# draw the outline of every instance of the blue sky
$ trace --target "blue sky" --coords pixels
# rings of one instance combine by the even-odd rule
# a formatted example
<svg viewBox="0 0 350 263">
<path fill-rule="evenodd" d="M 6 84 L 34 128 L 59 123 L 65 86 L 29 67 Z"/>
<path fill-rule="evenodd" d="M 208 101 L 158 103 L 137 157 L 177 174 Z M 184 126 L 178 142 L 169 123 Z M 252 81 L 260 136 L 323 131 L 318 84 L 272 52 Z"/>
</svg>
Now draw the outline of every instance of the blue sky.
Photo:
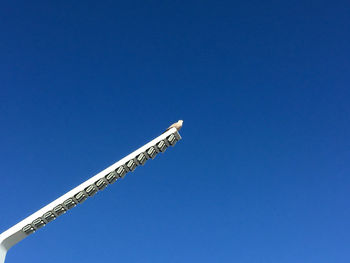
<svg viewBox="0 0 350 263">
<path fill-rule="evenodd" d="M 350 180 L 350 121 L 350 33 L 349 1 L 142 1 L 15 1 L 3 2 L 0 11 L 0 118 L 1 198 L 0 233 L 161 133 L 172 122 L 184 118 L 183 139 L 178 145 L 71 211 L 12 248 L 7 257 L 7 262 L 86 262 L 238 262 L 242 263 L 349 262 L 350 224 L 349 198 Z"/>
</svg>

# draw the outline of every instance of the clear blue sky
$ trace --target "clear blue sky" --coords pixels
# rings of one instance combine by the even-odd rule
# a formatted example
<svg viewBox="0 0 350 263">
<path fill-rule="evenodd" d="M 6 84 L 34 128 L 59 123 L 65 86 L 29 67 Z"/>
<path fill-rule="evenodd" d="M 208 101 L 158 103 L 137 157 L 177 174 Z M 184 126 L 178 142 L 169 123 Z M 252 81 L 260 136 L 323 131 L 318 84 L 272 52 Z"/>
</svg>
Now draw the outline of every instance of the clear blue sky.
<svg viewBox="0 0 350 263">
<path fill-rule="evenodd" d="M 350 262 L 350 212 L 349 208 L 350 188 L 350 88 L 350 1 L 132 1 L 14 1 L 3 2 L 0 11 L 0 118 L 1 198 L 0 233 L 161 133 L 172 122 L 184 118 L 183 139 L 178 145 L 55 221 L 11 249 L 7 257 L 8 263 L 37 262 L 168 262 L 311 263 Z"/>
</svg>

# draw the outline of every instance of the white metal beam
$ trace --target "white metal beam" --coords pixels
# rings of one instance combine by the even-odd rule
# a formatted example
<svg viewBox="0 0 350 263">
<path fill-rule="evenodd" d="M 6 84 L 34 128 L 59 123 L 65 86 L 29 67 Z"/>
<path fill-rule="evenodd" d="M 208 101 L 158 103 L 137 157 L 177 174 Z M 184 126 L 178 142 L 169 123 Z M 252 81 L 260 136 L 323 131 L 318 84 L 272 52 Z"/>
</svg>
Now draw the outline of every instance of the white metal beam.
<svg viewBox="0 0 350 263">
<path fill-rule="evenodd" d="M 175 143 L 181 139 L 177 129 L 174 126 L 156 138 L 97 174 L 70 191 L 26 218 L 4 232 L 0 236 L 0 263 L 4 262 L 7 251 L 14 245 L 35 231 L 75 206 L 76 205 L 83 202 L 86 198 L 94 194 L 94 190 L 98 191 L 103 189 L 106 186 L 114 182 L 114 180 L 109 180 L 109 178 L 119 178 L 124 176 L 124 173 L 120 174 L 120 171 L 126 170 L 124 172 L 133 171 L 136 166 L 143 165 L 147 159 L 153 159 L 157 153 L 164 152 L 167 147 L 175 145 Z M 105 177 L 110 174 L 110 177 Z"/>
</svg>

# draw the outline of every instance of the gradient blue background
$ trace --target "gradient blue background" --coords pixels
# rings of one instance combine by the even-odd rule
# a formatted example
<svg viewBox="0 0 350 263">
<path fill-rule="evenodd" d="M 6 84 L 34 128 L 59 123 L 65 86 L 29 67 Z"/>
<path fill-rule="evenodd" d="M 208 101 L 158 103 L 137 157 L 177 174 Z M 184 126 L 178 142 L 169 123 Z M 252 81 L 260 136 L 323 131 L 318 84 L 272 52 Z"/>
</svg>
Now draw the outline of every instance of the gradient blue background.
<svg viewBox="0 0 350 263">
<path fill-rule="evenodd" d="M 183 139 L 178 145 L 58 219 L 11 249 L 6 262 L 240 262 L 292 263 L 299 262 L 350 262 L 350 213 L 349 209 L 350 187 L 350 105 L 350 1 L 342 1 L 46 1 L 3 1 L 0 11 L 0 119 L 1 199 L 0 233 L 161 133 L 169 124 L 184 118 Z"/>
</svg>

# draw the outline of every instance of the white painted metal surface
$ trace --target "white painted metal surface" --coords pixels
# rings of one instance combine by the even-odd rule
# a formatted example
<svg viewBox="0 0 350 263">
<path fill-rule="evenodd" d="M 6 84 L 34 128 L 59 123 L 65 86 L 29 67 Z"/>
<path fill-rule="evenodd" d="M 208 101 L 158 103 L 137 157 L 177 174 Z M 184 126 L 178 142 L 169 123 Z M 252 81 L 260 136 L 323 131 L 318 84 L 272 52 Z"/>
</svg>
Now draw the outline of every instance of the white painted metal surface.
<svg viewBox="0 0 350 263">
<path fill-rule="evenodd" d="M 163 152 L 168 146 L 173 145 L 182 138 L 181 137 L 176 128 L 171 128 L 159 136 L 130 154 L 120 160 L 78 186 L 57 199 L 31 215 L 9 229 L 1 234 L 0 235 L 0 263 L 4 262 L 7 251 L 14 245 L 35 231 L 51 221 L 51 218 L 44 219 L 43 215 L 49 212 L 52 217 L 52 220 L 58 217 L 60 215 L 67 211 L 79 203 L 78 193 L 82 196 L 89 197 L 87 190 L 88 186 L 93 186 L 98 192 L 99 190 L 97 186 L 101 187 L 109 184 L 108 180 L 105 177 L 109 174 L 115 172 L 118 168 L 122 167 L 127 171 L 131 171 L 134 169 L 133 164 L 142 165 L 145 161 L 140 154 L 144 154 L 147 159 L 155 158 L 146 153 L 153 146 L 156 153 Z M 60 209 L 62 205 L 63 210 L 59 210 Z M 129 161 L 133 159 L 133 163 Z M 56 212 L 54 211 L 56 207 Z"/>
</svg>

